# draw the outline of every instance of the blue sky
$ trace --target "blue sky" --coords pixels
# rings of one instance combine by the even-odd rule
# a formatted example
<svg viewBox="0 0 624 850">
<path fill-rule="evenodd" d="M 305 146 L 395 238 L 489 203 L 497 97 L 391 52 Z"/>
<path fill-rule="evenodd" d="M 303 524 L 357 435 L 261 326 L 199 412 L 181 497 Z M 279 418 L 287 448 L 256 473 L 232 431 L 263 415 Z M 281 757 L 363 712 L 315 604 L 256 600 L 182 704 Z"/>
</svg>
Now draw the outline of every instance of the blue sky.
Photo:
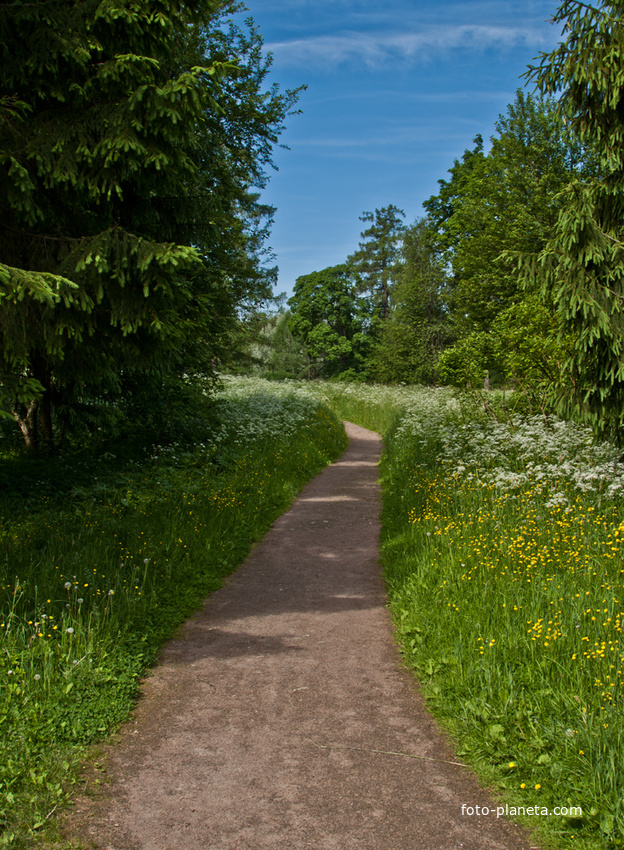
<svg viewBox="0 0 624 850">
<path fill-rule="evenodd" d="M 270 243 L 281 271 L 277 291 L 291 293 L 296 277 L 342 262 L 358 246 L 363 211 L 394 204 L 405 211 L 408 224 L 423 214 L 422 202 L 438 190 L 437 182 L 480 132 L 488 141 L 497 118 L 513 100 L 527 64 L 543 50 L 548 52 L 560 39 L 560 27 L 549 24 L 558 0 L 342 0 L 245 0 L 250 12 L 274 57 L 271 80 L 286 89 L 308 84 L 298 103 L 302 113 L 289 118 L 282 140 L 291 150 L 277 150 L 274 158 L 279 170 L 273 173 L 263 199 L 278 207 Z"/>
</svg>

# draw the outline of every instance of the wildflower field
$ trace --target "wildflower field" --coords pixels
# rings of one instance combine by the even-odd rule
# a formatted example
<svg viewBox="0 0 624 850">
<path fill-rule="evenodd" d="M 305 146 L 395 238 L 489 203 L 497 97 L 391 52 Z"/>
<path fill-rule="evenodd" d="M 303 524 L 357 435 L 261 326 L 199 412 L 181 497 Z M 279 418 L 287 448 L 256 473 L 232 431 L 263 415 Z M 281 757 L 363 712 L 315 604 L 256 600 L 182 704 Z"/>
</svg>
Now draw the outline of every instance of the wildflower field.
<svg viewBox="0 0 624 850">
<path fill-rule="evenodd" d="M 148 455 L 120 458 L 109 450 L 98 462 L 79 456 L 39 462 L 5 454 L 0 464 L 2 522 L 0 540 L 0 846 L 28 847 L 44 832 L 40 842 L 48 846 L 55 813 L 79 778 L 78 763 L 85 745 L 100 739 L 127 716 L 136 696 L 139 678 L 171 633 L 238 564 L 305 483 L 344 450 L 346 440 L 342 426 L 330 410 L 303 389 L 239 380 L 227 383 L 212 412 L 215 423 L 204 442 L 153 447 Z"/>
<path fill-rule="evenodd" d="M 525 820 L 548 846 L 624 848 L 624 465 L 618 461 L 622 451 L 609 444 L 596 445 L 588 431 L 569 422 L 506 415 L 501 407 L 498 420 L 485 416 L 477 404 L 458 400 L 447 390 L 368 387 L 325 385 L 323 391 L 342 415 L 370 402 L 363 423 L 382 431 L 387 445 L 381 467 L 384 494 L 382 559 L 394 618 L 406 662 L 415 670 L 433 711 L 458 742 L 458 751 L 511 807 L 582 808 L 583 817 L 530 817 Z"/>
<path fill-rule="evenodd" d="M 42 463 L 6 456 L 0 466 L 2 533 L 0 643 L 0 846 L 25 847 L 51 840 L 55 813 L 79 778 L 78 763 L 85 745 L 98 740 L 127 716 L 137 692 L 137 681 L 164 641 L 240 561 L 305 482 L 345 448 L 339 417 L 357 422 L 384 435 L 382 557 L 392 612 L 406 663 L 414 669 L 432 709 L 457 742 L 457 750 L 509 807 L 582 808 L 582 817 L 526 817 L 544 847 L 624 848 L 622 701 L 624 670 L 624 466 L 614 445 L 594 443 L 589 432 L 567 421 L 509 415 L 493 392 L 488 407 L 500 413 L 495 419 L 477 403 L 440 389 L 228 379 L 213 411 L 214 421 L 201 442 L 153 446 L 148 456 L 116 457 L 113 450 L 88 465 L 79 457 Z"/>
</svg>

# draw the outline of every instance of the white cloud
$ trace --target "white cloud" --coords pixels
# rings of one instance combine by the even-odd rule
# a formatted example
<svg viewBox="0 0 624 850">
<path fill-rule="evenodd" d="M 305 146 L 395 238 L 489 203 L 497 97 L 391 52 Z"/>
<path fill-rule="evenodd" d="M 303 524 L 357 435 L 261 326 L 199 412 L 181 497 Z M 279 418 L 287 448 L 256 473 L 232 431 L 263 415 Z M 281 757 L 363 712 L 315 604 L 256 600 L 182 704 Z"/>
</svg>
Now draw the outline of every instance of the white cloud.
<svg viewBox="0 0 624 850">
<path fill-rule="evenodd" d="M 552 35 L 543 29 L 530 27 L 513 27 L 464 24 L 436 26 L 413 32 L 367 33 L 347 30 L 337 35 L 324 35 L 267 43 L 266 48 L 273 53 L 276 60 L 280 65 L 333 68 L 348 61 L 363 63 L 370 68 L 383 67 L 398 59 L 411 64 L 420 61 L 426 61 L 437 55 L 459 49 L 474 51 L 482 51 L 490 48 L 506 49 L 520 45 L 528 45 L 535 49 L 552 44 Z"/>
</svg>

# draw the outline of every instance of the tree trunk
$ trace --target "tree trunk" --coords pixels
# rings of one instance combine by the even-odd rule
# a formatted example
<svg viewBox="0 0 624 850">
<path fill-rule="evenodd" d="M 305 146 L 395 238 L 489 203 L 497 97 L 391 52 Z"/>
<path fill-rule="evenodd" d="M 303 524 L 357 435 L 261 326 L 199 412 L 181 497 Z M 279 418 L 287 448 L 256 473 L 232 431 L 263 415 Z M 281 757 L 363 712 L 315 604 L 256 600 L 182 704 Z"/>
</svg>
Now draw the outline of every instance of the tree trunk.
<svg viewBox="0 0 624 850">
<path fill-rule="evenodd" d="M 27 408 L 22 404 L 17 404 L 12 407 L 12 413 L 19 426 L 24 438 L 25 443 L 28 448 L 35 452 L 39 451 L 38 414 L 39 402 L 33 399 Z"/>
</svg>

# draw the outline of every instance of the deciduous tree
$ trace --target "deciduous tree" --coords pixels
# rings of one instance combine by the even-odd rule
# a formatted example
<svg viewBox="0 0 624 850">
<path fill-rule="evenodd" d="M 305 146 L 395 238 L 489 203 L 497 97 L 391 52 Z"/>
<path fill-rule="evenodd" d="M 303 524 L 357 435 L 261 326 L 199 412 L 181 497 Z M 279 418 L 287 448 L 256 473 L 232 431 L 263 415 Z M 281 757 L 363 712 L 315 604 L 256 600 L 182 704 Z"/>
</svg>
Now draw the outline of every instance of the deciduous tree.
<svg viewBox="0 0 624 850">
<path fill-rule="evenodd" d="M 347 263 L 299 277 L 294 285 L 294 295 L 288 302 L 291 309 L 290 327 L 294 336 L 303 339 L 312 362 L 315 373 L 326 377 L 364 374 L 371 338 L 365 331 L 370 323 L 370 305 L 366 300 L 358 298 L 352 269 Z"/>
<path fill-rule="evenodd" d="M 441 181 L 441 192 L 423 205 L 430 211 L 434 228 L 438 231 L 438 244 L 447 251 L 453 274 L 453 307 L 460 335 L 473 331 L 487 332 L 497 315 L 524 297 L 515 260 L 504 252 L 535 252 L 541 249 L 552 232 L 561 204 L 559 194 L 575 173 L 581 159 L 580 146 L 573 142 L 558 114 L 555 101 L 538 98 L 519 90 L 514 101 L 497 121 L 489 153 L 483 154 L 480 136 L 475 139 L 475 150 L 465 152 L 462 162 L 455 162 L 450 182 Z"/>
</svg>

